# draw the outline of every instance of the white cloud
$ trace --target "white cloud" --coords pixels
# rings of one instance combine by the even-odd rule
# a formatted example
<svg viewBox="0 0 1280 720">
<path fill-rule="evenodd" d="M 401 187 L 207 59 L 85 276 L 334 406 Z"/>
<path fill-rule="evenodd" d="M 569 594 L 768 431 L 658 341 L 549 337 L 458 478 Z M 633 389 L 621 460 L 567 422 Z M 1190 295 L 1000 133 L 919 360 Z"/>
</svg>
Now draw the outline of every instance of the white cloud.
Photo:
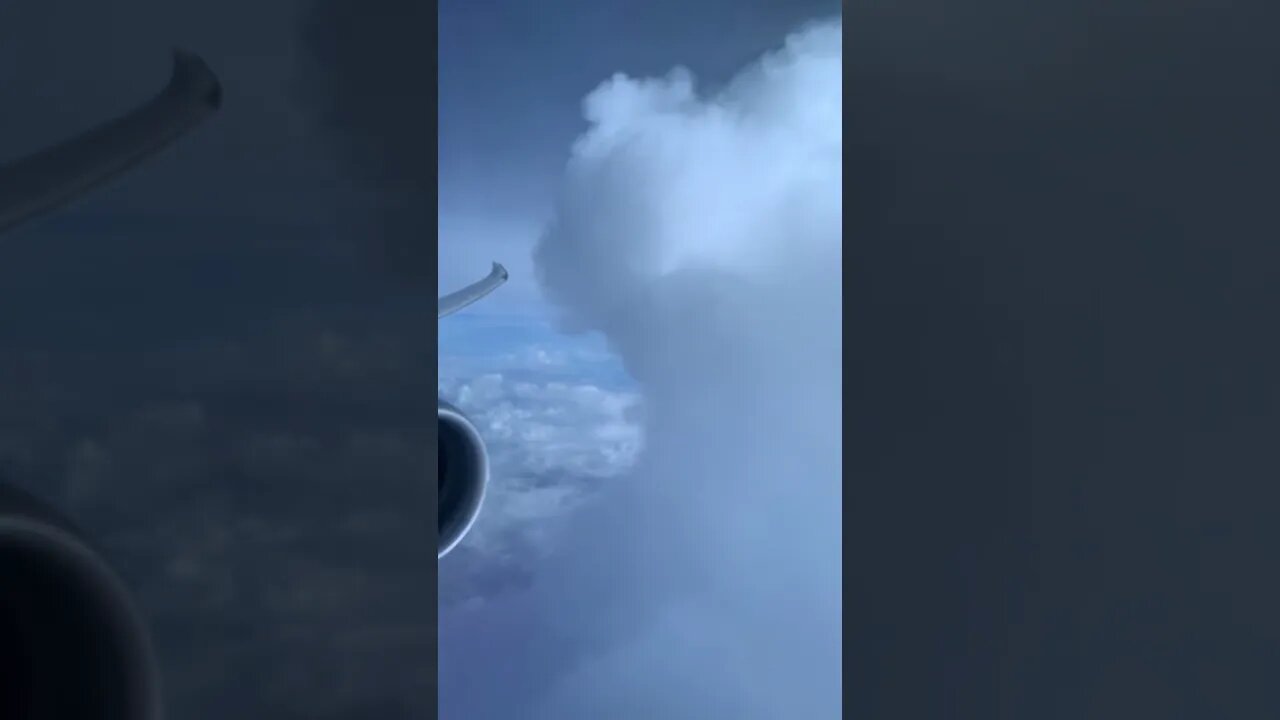
<svg viewBox="0 0 1280 720">
<path fill-rule="evenodd" d="M 514 380 L 494 372 L 465 381 L 442 381 L 440 393 L 466 412 L 484 435 L 491 457 L 491 482 L 484 511 L 462 546 L 489 555 L 543 551 L 570 509 L 601 484 L 631 468 L 642 443 L 641 429 L 636 421 L 639 398 L 635 391 L 607 389 L 588 383 L 569 383 L 553 380 Z M 450 594 L 467 594 L 467 588 L 450 588 Z M 485 561 L 472 557 L 469 562 Z"/>
</svg>

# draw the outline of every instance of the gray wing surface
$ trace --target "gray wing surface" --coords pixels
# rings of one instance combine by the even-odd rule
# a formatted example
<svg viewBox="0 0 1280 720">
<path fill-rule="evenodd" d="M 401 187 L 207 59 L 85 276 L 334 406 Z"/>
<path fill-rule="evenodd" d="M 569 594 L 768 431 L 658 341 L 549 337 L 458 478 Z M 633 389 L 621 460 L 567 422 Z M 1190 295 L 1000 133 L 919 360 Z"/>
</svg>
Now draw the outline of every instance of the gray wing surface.
<svg viewBox="0 0 1280 720">
<path fill-rule="evenodd" d="M 173 71 L 167 86 L 150 100 L 127 114 L 99 125 L 70 140 L 0 166 L 0 233 L 22 222 L 63 205 L 116 176 L 157 152 L 213 114 L 221 104 L 221 85 L 211 69 L 196 55 L 175 49 L 173 56 Z"/>
<path fill-rule="evenodd" d="M 489 275 L 481 280 L 455 292 L 439 298 L 438 303 L 438 319 L 456 312 L 488 295 L 508 279 L 508 271 L 500 264 L 495 262 Z"/>
</svg>

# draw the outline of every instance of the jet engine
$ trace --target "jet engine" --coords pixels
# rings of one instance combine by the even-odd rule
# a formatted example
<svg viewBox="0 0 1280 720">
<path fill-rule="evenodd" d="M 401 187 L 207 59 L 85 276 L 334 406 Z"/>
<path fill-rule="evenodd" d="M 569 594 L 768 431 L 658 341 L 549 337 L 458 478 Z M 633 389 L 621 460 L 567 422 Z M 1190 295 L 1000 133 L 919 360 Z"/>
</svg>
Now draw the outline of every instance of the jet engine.
<svg viewBox="0 0 1280 720">
<path fill-rule="evenodd" d="M 442 557 L 459 543 L 473 524 L 480 511 L 488 479 L 488 455 L 483 441 L 475 425 L 458 409 L 444 400 L 438 399 L 438 558 Z"/>
<path fill-rule="evenodd" d="M 13 720 L 151 720 L 161 717 L 158 671 L 145 625 L 123 584 L 97 550 L 71 524 L 39 500 L 11 485 L 0 484 L 0 718 Z"/>
</svg>

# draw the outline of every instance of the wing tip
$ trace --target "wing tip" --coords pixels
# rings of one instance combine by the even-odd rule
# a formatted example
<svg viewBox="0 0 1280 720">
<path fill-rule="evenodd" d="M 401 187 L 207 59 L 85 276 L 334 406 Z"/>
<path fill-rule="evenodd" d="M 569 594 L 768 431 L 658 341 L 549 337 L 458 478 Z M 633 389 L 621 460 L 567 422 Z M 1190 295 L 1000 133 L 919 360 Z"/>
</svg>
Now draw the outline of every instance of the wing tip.
<svg viewBox="0 0 1280 720">
<path fill-rule="evenodd" d="M 509 280 L 509 274 L 506 268 L 502 264 L 495 261 L 492 264 L 492 269 L 491 273 L 503 281 Z"/>
<path fill-rule="evenodd" d="M 171 49 L 173 69 L 170 83 L 172 87 L 186 86 L 192 89 L 210 108 L 215 110 L 221 107 L 223 96 L 221 82 L 203 58 L 197 54 L 176 46 Z"/>
</svg>

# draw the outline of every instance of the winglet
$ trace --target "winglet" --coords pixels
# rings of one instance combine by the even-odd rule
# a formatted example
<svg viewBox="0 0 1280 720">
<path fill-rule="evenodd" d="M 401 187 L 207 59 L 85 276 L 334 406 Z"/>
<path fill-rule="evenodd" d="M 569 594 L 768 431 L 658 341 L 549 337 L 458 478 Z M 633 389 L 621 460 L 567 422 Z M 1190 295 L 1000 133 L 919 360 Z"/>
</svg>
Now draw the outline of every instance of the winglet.
<svg viewBox="0 0 1280 720">
<path fill-rule="evenodd" d="M 438 302 L 438 319 L 454 313 L 486 296 L 509 279 L 509 273 L 500 263 L 494 262 L 490 274 L 486 277 L 460 290 L 440 298 Z"/>
<path fill-rule="evenodd" d="M 149 156 L 159 152 L 214 113 L 221 103 L 221 87 L 215 74 L 199 56 L 180 50 L 174 50 L 172 76 L 163 91 L 125 115 L 103 123 L 75 137 L 22 158 L 0 165 L 0 233 L 27 220 L 64 205 L 131 168 Z"/>
<path fill-rule="evenodd" d="M 222 106 L 223 90 L 220 82 L 209 66 L 199 55 L 175 46 L 171 51 L 173 65 L 169 84 L 167 90 L 177 93 L 189 93 L 205 103 L 212 110 L 218 110 Z"/>
</svg>

